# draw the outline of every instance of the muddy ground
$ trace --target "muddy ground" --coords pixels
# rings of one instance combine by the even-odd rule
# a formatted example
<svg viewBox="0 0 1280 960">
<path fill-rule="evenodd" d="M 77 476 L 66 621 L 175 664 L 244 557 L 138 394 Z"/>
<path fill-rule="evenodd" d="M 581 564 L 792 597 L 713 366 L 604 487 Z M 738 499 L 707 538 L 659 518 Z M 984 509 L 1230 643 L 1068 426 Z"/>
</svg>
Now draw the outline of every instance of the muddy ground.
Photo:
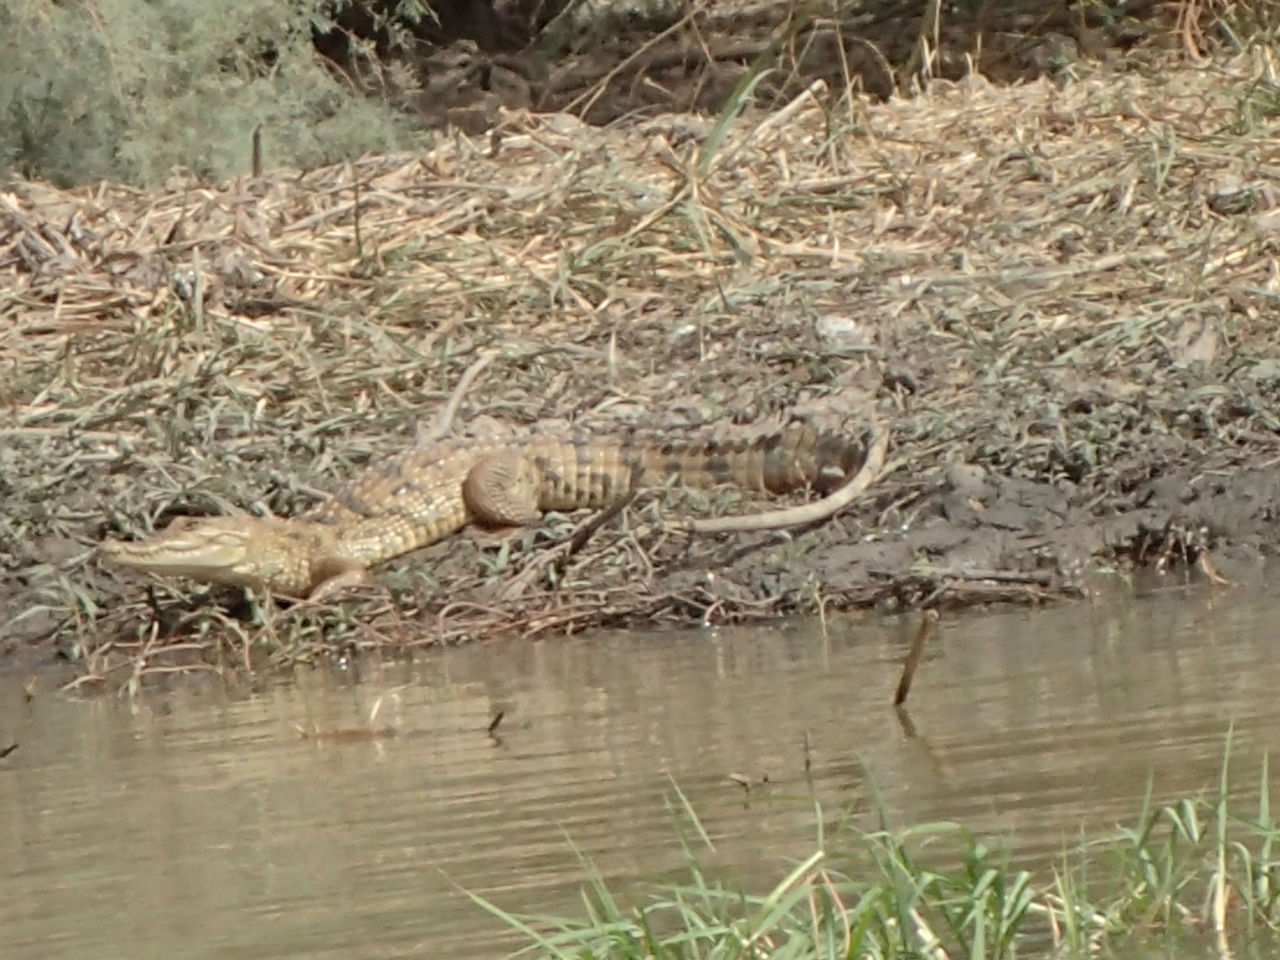
<svg viewBox="0 0 1280 960">
<path fill-rule="evenodd" d="M 1280 523 L 1280 350 L 1277 346 L 1277 88 L 1263 58 L 996 86 L 979 79 L 934 85 L 925 97 L 873 105 L 818 85 L 782 108 L 715 121 L 678 113 L 597 129 L 566 115 L 508 114 L 492 136 L 449 135 L 424 155 L 372 157 L 338 168 L 143 193 L 107 185 L 67 193 L 23 182 L 0 194 L 0 357 L 7 424 L 0 427 L 0 652 L 11 662 L 71 658 L 84 678 L 118 680 L 198 664 L 246 672 L 356 649 L 391 650 L 505 634 L 550 636 L 599 625 L 710 624 L 850 607 L 935 606 L 1087 596 L 1093 575 L 1150 566 L 1221 582 L 1258 578 Z M 381 567 L 375 584 L 329 607 L 288 608 L 179 581 L 151 581 L 98 566 L 91 550 L 105 537 L 141 536 L 180 513 L 297 513 L 369 461 L 405 448 L 434 418 L 467 366 L 488 351 L 496 356 L 462 400 L 463 428 L 754 432 L 796 417 L 861 433 L 872 421 L 892 428 L 891 466 L 859 504 L 812 530 L 690 537 L 674 526 L 688 511 L 744 511 L 777 504 L 748 498 L 646 495 L 557 566 L 578 517 L 554 517 L 501 547 L 462 535 Z"/>
</svg>

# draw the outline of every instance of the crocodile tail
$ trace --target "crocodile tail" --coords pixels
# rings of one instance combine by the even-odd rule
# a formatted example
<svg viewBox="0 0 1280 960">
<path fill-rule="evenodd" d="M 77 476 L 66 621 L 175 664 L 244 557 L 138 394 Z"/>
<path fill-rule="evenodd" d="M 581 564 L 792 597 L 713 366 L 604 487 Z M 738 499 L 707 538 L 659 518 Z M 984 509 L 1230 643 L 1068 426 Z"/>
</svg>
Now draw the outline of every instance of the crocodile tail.
<svg viewBox="0 0 1280 960">
<path fill-rule="evenodd" d="M 751 439 L 713 440 L 664 443 L 645 447 L 639 452 L 644 473 L 651 480 L 673 476 L 681 486 L 705 488 L 728 484 L 750 490 L 784 493 L 811 486 L 825 493 L 840 485 L 860 466 L 865 454 L 864 445 L 850 438 L 804 425 L 796 425 L 775 433 Z"/>
</svg>

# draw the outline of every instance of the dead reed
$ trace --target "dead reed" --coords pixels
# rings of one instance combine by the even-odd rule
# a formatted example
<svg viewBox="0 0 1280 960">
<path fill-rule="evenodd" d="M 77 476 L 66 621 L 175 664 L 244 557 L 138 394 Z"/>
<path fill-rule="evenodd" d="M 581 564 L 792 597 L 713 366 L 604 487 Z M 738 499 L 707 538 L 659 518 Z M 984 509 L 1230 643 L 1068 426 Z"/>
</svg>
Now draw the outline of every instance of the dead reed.
<svg viewBox="0 0 1280 960">
<path fill-rule="evenodd" d="M 1047 573 L 1062 559 L 1043 543 L 1011 547 L 1014 576 L 946 577 L 918 562 L 946 551 L 889 550 L 956 464 L 978 465 L 991 475 L 1110 504 L 1172 464 L 1222 471 L 1278 455 L 1280 368 L 1276 342 L 1280 85 L 1272 55 L 1260 50 L 1228 62 L 1000 88 L 976 79 L 871 107 L 816 86 L 772 114 L 731 109 L 719 120 L 676 115 L 593 129 L 566 115 L 512 114 L 487 137 L 447 136 L 421 155 L 373 156 L 326 169 L 143 192 L 107 184 L 67 192 L 24 181 L 0 191 L 0 401 L 9 413 L 0 429 L 1 633 L 23 639 L 56 635 L 92 676 L 190 658 L 255 667 L 344 649 L 451 642 L 508 632 L 539 637 L 607 623 L 716 621 L 930 595 L 943 582 L 958 599 L 1050 596 L 1071 584 Z M 754 423 L 788 414 L 893 423 L 898 469 L 869 501 L 813 535 L 690 539 L 663 526 L 654 500 L 633 505 L 614 534 L 596 537 L 566 563 L 522 577 L 546 537 L 568 536 L 573 520 L 557 519 L 497 553 L 457 540 L 386 568 L 380 590 L 336 610 L 220 612 L 181 584 L 148 587 L 97 569 L 89 550 L 105 533 L 142 533 L 171 511 L 296 511 L 370 459 L 399 450 L 432 420 L 463 369 L 488 350 L 496 355 L 463 404 L 465 421 L 611 428 L 640 421 L 661 427 Z M 854 549 L 872 533 L 885 545 L 882 560 Z"/>
</svg>

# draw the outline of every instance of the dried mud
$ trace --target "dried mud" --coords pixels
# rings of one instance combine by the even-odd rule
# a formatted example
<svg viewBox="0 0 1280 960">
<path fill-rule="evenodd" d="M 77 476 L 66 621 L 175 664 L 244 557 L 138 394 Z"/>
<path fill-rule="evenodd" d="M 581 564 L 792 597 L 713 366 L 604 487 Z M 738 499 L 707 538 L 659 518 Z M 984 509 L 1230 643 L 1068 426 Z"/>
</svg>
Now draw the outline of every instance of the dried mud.
<svg viewBox="0 0 1280 960">
<path fill-rule="evenodd" d="M 512 115 L 492 138 L 451 137 L 422 157 L 375 157 L 325 171 L 145 194 L 107 186 L 68 193 L 21 183 L 0 195 L 0 265 L 7 273 L 0 344 L 8 425 L 0 428 L 0 642 L 10 658 L 61 652 L 93 679 L 138 676 L 196 662 L 249 671 L 354 649 L 395 649 L 513 633 L 544 637 L 604 624 L 710 624 L 840 607 L 898 608 L 1087 596 L 1093 576 L 1151 566 L 1221 583 L 1258 577 L 1280 522 L 1280 352 L 1273 331 L 1278 296 L 1275 113 L 1246 112 L 1251 91 L 1276 88 L 1265 63 L 1246 58 L 1206 67 L 999 88 L 979 80 L 935 85 L 926 97 L 869 107 L 810 90 L 779 111 L 741 116 L 723 135 L 702 117 L 672 116 L 598 131 L 566 116 Z M 91 550 L 103 537 L 141 535 L 177 512 L 297 512 L 369 460 L 400 450 L 445 402 L 463 369 L 486 350 L 497 356 L 464 398 L 463 422 L 512 429 L 750 431 L 794 417 L 862 429 L 872 421 L 892 426 L 891 464 L 863 502 L 830 522 L 790 533 L 687 537 L 676 522 L 690 511 L 755 509 L 760 501 L 649 494 L 567 556 L 577 517 L 557 517 L 500 546 L 463 535 L 380 567 L 376 585 L 331 608 L 281 609 L 181 583 L 153 583 L 98 567 Z"/>
</svg>

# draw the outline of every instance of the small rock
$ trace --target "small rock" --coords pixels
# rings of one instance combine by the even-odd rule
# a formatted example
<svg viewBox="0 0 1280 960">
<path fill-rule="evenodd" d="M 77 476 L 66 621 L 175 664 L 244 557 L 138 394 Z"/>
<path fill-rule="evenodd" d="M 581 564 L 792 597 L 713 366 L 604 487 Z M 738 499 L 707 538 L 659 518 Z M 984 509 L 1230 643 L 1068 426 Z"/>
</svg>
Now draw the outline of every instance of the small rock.
<svg viewBox="0 0 1280 960">
<path fill-rule="evenodd" d="M 945 478 L 947 486 L 952 490 L 966 497 L 981 503 L 990 498 L 995 491 L 993 486 L 988 480 L 987 471 L 980 465 L 961 462 L 948 465 Z"/>
<path fill-rule="evenodd" d="M 837 349 L 853 349 L 867 347 L 871 341 L 870 333 L 865 326 L 849 317 L 838 314 L 824 314 L 815 320 L 815 332 L 818 337 L 827 347 Z"/>
</svg>

